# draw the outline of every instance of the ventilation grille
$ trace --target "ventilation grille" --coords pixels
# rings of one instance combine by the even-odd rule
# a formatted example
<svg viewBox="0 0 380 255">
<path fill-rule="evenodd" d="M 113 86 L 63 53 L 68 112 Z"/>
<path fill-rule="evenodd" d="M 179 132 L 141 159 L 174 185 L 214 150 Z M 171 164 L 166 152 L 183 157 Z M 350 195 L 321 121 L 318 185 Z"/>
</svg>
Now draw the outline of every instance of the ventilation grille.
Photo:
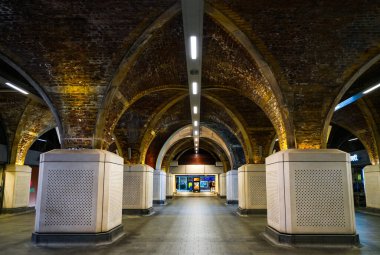
<svg viewBox="0 0 380 255">
<path fill-rule="evenodd" d="M 296 211 L 296 224 L 300 227 L 337 227 L 342 228 L 346 226 L 344 205 L 343 182 L 343 170 L 319 169 L 299 169 L 295 171 L 295 181 Z"/>
<path fill-rule="evenodd" d="M 141 204 L 141 200 L 143 181 L 143 176 L 133 176 L 129 175 L 126 173 L 124 173 L 124 178 L 123 176 L 124 181 L 123 192 L 123 208 L 137 206 Z"/>
<path fill-rule="evenodd" d="M 279 195 L 278 176 L 277 169 L 272 170 L 273 166 L 267 166 L 267 177 L 266 181 L 267 189 L 267 204 L 268 212 L 267 210 L 268 223 L 270 226 L 279 228 L 280 226 L 280 200 Z"/>
<path fill-rule="evenodd" d="M 253 195 L 252 196 L 252 199 L 249 199 L 249 206 L 256 206 L 254 207 L 261 206 L 266 206 L 266 193 L 265 176 L 260 176 L 254 175 L 256 176 L 249 176 L 249 181 L 248 179 L 249 185 L 249 194 Z"/>
<path fill-rule="evenodd" d="M 92 210 L 95 170 L 88 169 L 84 170 L 74 169 L 49 169 L 47 178 L 46 199 L 46 212 L 43 220 L 45 226 L 93 226 L 93 210 Z"/>
</svg>

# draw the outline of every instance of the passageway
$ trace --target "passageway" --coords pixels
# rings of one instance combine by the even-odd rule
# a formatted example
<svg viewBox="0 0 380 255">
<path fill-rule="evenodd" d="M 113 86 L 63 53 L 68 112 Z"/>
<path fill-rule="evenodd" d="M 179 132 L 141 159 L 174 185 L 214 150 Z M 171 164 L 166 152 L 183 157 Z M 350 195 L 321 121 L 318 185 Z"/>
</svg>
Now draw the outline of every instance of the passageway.
<svg viewBox="0 0 380 255">
<path fill-rule="evenodd" d="M 65 249 L 43 248 L 36 248 L 30 241 L 30 233 L 33 229 L 34 219 L 34 214 L 27 214 L 0 218 L 2 229 L 0 233 L 0 253 L 16 255 L 21 254 L 113 254 L 205 254 L 320 254 L 380 254 L 380 217 L 357 213 L 356 217 L 358 230 L 363 247 L 359 249 L 325 249 L 320 247 L 315 249 L 295 248 L 285 248 L 275 247 L 263 240 L 261 234 L 266 225 L 266 216 L 260 215 L 241 217 L 236 215 L 236 206 L 226 206 L 223 200 L 216 197 L 176 197 L 165 206 L 155 207 L 156 214 L 149 216 L 123 216 L 123 223 L 126 235 L 114 245 L 94 248 L 69 248 Z"/>
</svg>

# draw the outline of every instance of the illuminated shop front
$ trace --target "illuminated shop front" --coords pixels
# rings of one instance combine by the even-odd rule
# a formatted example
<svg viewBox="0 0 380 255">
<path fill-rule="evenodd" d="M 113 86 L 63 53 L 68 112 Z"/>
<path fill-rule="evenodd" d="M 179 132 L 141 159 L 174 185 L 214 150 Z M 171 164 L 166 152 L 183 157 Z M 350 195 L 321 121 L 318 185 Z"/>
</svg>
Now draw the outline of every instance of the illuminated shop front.
<svg viewBox="0 0 380 255">
<path fill-rule="evenodd" d="M 176 175 L 176 188 L 177 192 L 211 192 L 215 191 L 215 175 Z"/>
</svg>

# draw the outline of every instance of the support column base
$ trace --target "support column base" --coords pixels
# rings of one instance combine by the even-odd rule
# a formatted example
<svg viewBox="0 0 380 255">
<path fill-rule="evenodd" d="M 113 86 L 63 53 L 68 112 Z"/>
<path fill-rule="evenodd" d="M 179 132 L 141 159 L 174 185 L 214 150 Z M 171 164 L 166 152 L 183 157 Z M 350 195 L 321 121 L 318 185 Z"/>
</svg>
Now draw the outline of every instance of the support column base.
<svg viewBox="0 0 380 255">
<path fill-rule="evenodd" d="M 124 236 L 124 232 L 123 225 L 120 225 L 107 232 L 97 233 L 38 233 L 36 232 L 32 233 L 32 241 L 35 245 L 40 246 L 76 246 L 94 246 L 107 245 L 112 243 Z"/>
<path fill-rule="evenodd" d="M 283 234 L 268 226 L 267 226 L 263 235 L 267 240 L 276 245 L 289 246 L 302 246 L 335 247 L 340 247 L 344 246 L 347 247 L 359 246 L 360 243 L 358 234 L 349 234 L 345 235 L 341 234 Z"/>
<path fill-rule="evenodd" d="M 245 209 L 238 207 L 237 212 L 238 214 L 243 215 L 266 215 L 267 213 L 267 209 Z"/>
<path fill-rule="evenodd" d="M 226 200 L 226 204 L 229 205 L 234 205 L 238 204 L 238 200 Z"/>
<path fill-rule="evenodd" d="M 148 216 L 153 214 L 154 212 L 154 211 L 153 207 L 149 207 L 151 208 L 143 209 L 123 209 L 122 212 L 124 215 L 141 215 Z"/>
<path fill-rule="evenodd" d="M 166 205 L 166 201 L 164 200 L 153 200 L 153 204 L 156 205 Z"/>
</svg>

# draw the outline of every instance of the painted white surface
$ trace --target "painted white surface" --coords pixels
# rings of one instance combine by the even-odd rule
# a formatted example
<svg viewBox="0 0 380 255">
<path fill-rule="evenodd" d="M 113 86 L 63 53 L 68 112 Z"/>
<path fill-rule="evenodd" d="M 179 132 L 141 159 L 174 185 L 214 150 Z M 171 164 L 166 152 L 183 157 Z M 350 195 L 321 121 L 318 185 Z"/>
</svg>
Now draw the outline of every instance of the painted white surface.
<svg viewBox="0 0 380 255">
<path fill-rule="evenodd" d="M 237 201 L 238 199 L 238 171 L 236 170 L 231 170 L 226 173 L 226 200 L 229 201 Z"/>
<path fill-rule="evenodd" d="M 265 168 L 265 164 L 247 164 L 242 166 L 238 170 L 238 195 L 239 207 L 242 209 L 266 209 L 266 191 Z"/>
<path fill-rule="evenodd" d="M 166 172 L 159 170 L 155 170 L 154 172 L 153 191 L 153 200 L 157 200 L 164 201 L 166 200 L 166 184 L 167 186 L 166 180 L 167 182 L 166 176 Z"/>
<path fill-rule="evenodd" d="M 366 197 L 366 206 L 372 208 L 376 208 L 380 209 L 380 166 L 378 165 L 369 165 L 364 168 L 365 193 Z"/>
<path fill-rule="evenodd" d="M 3 207 L 8 209 L 13 208 L 28 207 L 29 203 L 30 188 L 31 174 L 31 167 L 24 165 L 7 164 L 5 168 L 5 178 Z"/>
<path fill-rule="evenodd" d="M 107 151 L 99 150 L 83 149 L 85 150 L 54 150 L 41 154 L 40 165 L 38 191 L 36 205 L 36 212 L 35 231 L 41 233 L 89 233 L 106 232 L 121 224 L 122 216 L 122 201 L 123 159 L 117 155 Z"/>
<path fill-rule="evenodd" d="M 125 165 L 124 168 L 124 172 L 123 195 L 123 209 L 150 209 L 153 205 L 153 173 L 154 169 L 147 165 L 142 164 L 132 165 L 133 166 Z"/>
<path fill-rule="evenodd" d="M 289 150 L 278 152 L 266 158 L 267 215 L 268 225 L 282 233 L 297 234 L 355 234 L 355 224 L 351 169 L 349 154 L 335 149 L 313 150 L 303 150 L 289 149 Z"/>
</svg>

